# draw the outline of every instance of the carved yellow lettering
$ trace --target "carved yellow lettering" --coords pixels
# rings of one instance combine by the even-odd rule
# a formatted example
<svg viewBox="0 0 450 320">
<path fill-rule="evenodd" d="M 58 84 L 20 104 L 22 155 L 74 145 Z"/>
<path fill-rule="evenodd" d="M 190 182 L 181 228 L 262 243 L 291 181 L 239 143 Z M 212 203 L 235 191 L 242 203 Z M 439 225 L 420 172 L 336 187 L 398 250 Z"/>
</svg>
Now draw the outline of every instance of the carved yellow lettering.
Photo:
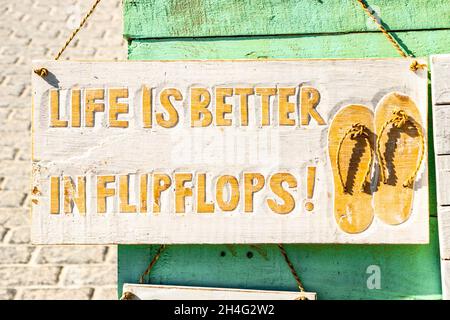
<svg viewBox="0 0 450 320">
<path fill-rule="evenodd" d="M 172 97 L 177 101 L 181 101 L 183 98 L 181 93 L 178 89 L 172 88 L 164 89 L 160 94 L 160 101 L 162 106 L 164 107 L 168 114 L 168 119 L 166 120 L 162 112 L 156 114 L 156 120 L 159 125 L 165 128 L 172 128 L 177 124 L 179 120 L 179 116 L 177 111 L 173 105 L 170 99 Z"/>
<path fill-rule="evenodd" d="M 80 127 L 81 125 L 81 90 L 77 89 L 72 89 L 71 96 L 71 126 L 74 127 Z"/>
<path fill-rule="evenodd" d="M 100 213 L 106 213 L 106 197 L 110 197 L 115 195 L 115 189 L 106 187 L 107 183 L 111 183 L 116 181 L 114 176 L 98 176 L 97 179 L 97 212 Z"/>
<path fill-rule="evenodd" d="M 232 124 L 232 119 L 226 118 L 225 117 L 226 114 L 230 114 L 232 111 L 232 105 L 225 102 L 226 97 L 231 97 L 233 93 L 233 89 L 231 88 L 217 88 L 216 91 L 216 125 L 219 126 L 231 126 Z"/>
<path fill-rule="evenodd" d="M 59 118 L 60 114 L 60 107 L 59 90 L 53 89 L 51 90 L 50 91 L 50 126 L 53 127 L 66 127 L 68 126 L 68 122 L 66 120 L 62 120 Z"/>
<path fill-rule="evenodd" d="M 128 98 L 128 88 L 122 88 L 118 89 L 109 89 L 109 123 L 110 127 L 115 127 L 128 128 L 128 121 L 124 120 L 117 120 L 118 114 L 126 114 L 129 110 L 128 103 L 119 103 L 118 100 L 120 98 L 124 99 Z"/>
<path fill-rule="evenodd" d="M 256 88 L 256 94 L 261 96 L 261 125 L 266 126 L 270 125 L 270 97 L 276 95 L 278 89 L 274 88 Z"/>
<path fill-rule="evenodd" d="M 229 175 L 224 175 L 219 177 L 217 181 L 216 188 L 216 200 L 218 205 L 222 211 L 232 211 L 236 209 L 238 205 L 240 199 L 240 195 L 239 184 L 237 178 L 233 176 Z M 224 199 L 224 190 L 227 185 L 231 186 L 230 187 L 229 192 L 229 197 L 228 201 Z"/>
<path fill-rule="evenodd" d="M 53 214 L 59 214 L 60 212 L 60 180 L 58 176 L 52 176 L 50 179 L 50 213 Z"/>
<path fill-rule="evenodd" d="M 297 188 L 297 181 L 295 177 L 291 174 L 287 173 L 278 173 L 273 175 L 270 179 L 270 188 L 277 196 L 283 200 L 283 204 L 278 204 L 276 200 L 269 198 L 267 201 L 268 205 L 273 212 L 280 214 L 286 214 L 291 212 L 295 207 L 295 200 L 291 193 L 283 188 L 283 182 L 286 182 L 289 188 Z"/>
<path fill-rule="evenodd" d="M 152 102 L 152 89 L 148 87 L 144 86 L 143 88 L 142 97 L 142 107 L 143 127 L 146 128 L 152 128 L 152 115 L 153 109 Z"/>
<path fill-rule="evenodd" d="M 212 122 L 212 115 L 210 110 L 208 110 L 211 98 L 210 94 L 208 90 L 204 88 L 191 88 L 191 97 L 190 101 L 191 109 L 191 127 L 205 127 L 209 126 Z"/>
<path fill-rule="evenodd" d="M 183 213 L 185 212 L 186 202 L 186 197 L 191 196 L 192 196 L 192 188 L 188 187 L 185 187 L 185 183 L 188 182 L 192 181 L 192 174 L 190 173 L 177 173 L 174 175 L 175 183 L 175 197 L 176 213 Z"/>
<path fill-rule="evenodd" d="M 95 123 L 95 112 L 104 112 L 105 107 L 103 102 L 100 103 L 96 100 L 104 100 L 104 89 L 87 89 L 85 93 L 86 106 L 85 107 L 85 121 L 86 127 L 94 127 Z"/>
<path fill-rule="evenodd" d="M 140 212 L 142 213 L 146 213 L 148 209 L 147 208 L 147 204 L 148 198 L 147 200 L 148 184 L 148 176 L 147 174 L 143 174 L 140 178 Z"/>
<path fill-rule="evenodd" d="M 171 180 L 169 176 L 165 174 L 154 174 L 153 177 L 153 213 L 159 213 L 161 210 L 161 193 L 169 188 L 171 184 Z"/>
<path fill-rule="evenodd" d="M 247 212 L 253 212 L 253 197 L 255 193 L 259 191 L 263 188 L 265 184 L 265 180 L 263 175 L 259 173 L 245 173 L 244 176 L 244 211 Z M 256 183 L 253 182 L 256 180 Z"/>
<path fill-rule="evenodd" d="M 234 93 L 240 96 L 240 110 L 241 122 L 241 126 L 248 126 L 248 96 L 255 94 L 253 88 L 236 88 Z"/>
<path fill-rule="evenodd" d="M 316 108 L 320 100 L 320 94 L 318 90 L 312 87 L 301 87 L 300 92 L 300 98 L 301 120 L 301 125 L 308 125 L 311 117 L 315 119 L 319 125 L 324 125 L 326 124 L 324 120 L 320 115 L 315 108 Z"/>
<path fill-rule="evenodd" d="M 119 178 L 119 190 L 120 208 L 120 212 L 127 213 L 135 213 L 136 211 L 136 205 L 133 205 L 129 203 L 129 176 L 127 175 L 121 175 Z"/>
<path fill-rule="evenodd" d="M 78 210 L 81 215 L 85 215 L 86 211 L 86 184 L 85 177 L 77 177 L 77 185 L 76 188 L 71 178 L 65 175 L 63 179 L 64 181 L 64 213 L 72 213 L 75 204 Z"/>
<path fill-rule="evenodd" d="M 214 213 L 214 203 L 209 202 L 206 202 L 206 174 L 202 173 L 203 174 L 198 174 L 197 179 L 197 212 L 200 213 Z"/>
<path fill-rule="evenodd" d="M 289 101 L 289 97 L 294 96 L 296 92 L 296 88 L 279 88 L 278 102 L 279 120 L 279 124 L 283 126 L 295 126 L 295 119 L 290 118 L 290 114 L 294 113 L 296 104 Z"/>
</svg>

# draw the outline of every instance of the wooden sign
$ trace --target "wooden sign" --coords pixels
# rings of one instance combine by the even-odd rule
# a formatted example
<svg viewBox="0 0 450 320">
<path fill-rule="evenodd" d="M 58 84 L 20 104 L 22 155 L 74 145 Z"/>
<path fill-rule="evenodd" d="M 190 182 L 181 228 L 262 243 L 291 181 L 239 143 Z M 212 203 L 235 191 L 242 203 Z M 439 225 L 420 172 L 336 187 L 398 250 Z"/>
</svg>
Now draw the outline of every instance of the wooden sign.
<svg viewBox="0 0 450 320">
<path fill-rule="evenodd" d="M 441 259 L 442 287 L 443 295 L 444 299 L 450 299 L 450 55 L 436 55 L 431 57 L 433 113 L 433 126 L 437 180 L 438 219 L 439 233 L 439 242 Z"/>
<path fill-rule="evenodd" d="M 303 292 L 264 290 L 234 289 L 222 288 L 175 286 L 161 285 L 124 284 L 123 291 L 126 299 L 133 300 L 298 300 L 305 297 L 308 300 L 316 300 L 316 293 L 307 292 Z"/>
<path fill-rule="evenodd" d="M 411 71 L 409 59 L 369 59 L 364 60 L 284 60 L 262 61 L 76 62 L 36 61 L 33 68 L 46 68 L 50 74 L 43 78 L 33 73 L 33 161 L 32 218 L 33 242 L 46 244 L 95 243 L 362 243 L 428 243 L 427 106 L 427 70 Z"/>
</svg>

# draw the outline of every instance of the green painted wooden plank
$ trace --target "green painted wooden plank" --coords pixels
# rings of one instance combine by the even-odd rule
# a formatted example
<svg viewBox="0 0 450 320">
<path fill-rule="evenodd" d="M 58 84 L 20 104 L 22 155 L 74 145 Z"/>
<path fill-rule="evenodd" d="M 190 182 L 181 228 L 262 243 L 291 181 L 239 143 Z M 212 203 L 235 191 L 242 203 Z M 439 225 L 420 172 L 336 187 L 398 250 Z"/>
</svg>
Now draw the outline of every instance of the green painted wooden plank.
<svg viewBox="0 0 450 320">
<path fill-rule="evenodd" d="M 368 18 L 356 0 L 238 0 L 125 0 L 124 5 L 124 33 L 127 38 L 200 37 L 299 34 L 308 34 L 373 31 L 377 31 L 376 25 Z M 448 0 L 382 0 L 368 0 L 369 5 L 376 11 L 390 30 L 414 30 L 450 28 L 450 8 Z"/>
<path fill-rule="evenodd" d="M 318 292 L 318 299 L 441 299 L 439 251 L 436 218 L 431 218 L 430 231 L 430 245 L 284 245 L 307 290 Z M 296 283 L 291 274 L 276 245 L 260 245 L 259 250 L 247 245 L 236 245 L 231 248 L 225 245 L 173 245 L 167 247 L 154 267 L 150 276 L 150 283 L 195 286 L 211 286 L 237 288 L 281 290 L 297 290 Z M 123 246 L 119 247 L 119 272 L 118 277 L 119 295 L 124 282 L 136 283 L 152 258 L 158 246 Z M 381 289 L 369 289 L 367 283 L 372 273 L 370 267 L 379 268 Z"/>
<path fill-rule="evenodd" d="M 132 40 L 129 46 L 129 59 L 135 60 L 144 59 L 164 60 L 173 59 L 240 59 L 245 58 L 249 59 L 268 58 L 349 58 L 372 57 L 399 57 L 398 53 L 382 33 L 354 33 L 352 34 L 330 35 L 245 37 L 198 38 L 138 40 Z M 399 37 L 405 49 L 417 56 L 426 56 L 431 54 L 446 53 L 450 52 L 450 30 L 440 30 L 436 31 L 425 31 L 399 32 L 394 35 Z"/>
</svg>

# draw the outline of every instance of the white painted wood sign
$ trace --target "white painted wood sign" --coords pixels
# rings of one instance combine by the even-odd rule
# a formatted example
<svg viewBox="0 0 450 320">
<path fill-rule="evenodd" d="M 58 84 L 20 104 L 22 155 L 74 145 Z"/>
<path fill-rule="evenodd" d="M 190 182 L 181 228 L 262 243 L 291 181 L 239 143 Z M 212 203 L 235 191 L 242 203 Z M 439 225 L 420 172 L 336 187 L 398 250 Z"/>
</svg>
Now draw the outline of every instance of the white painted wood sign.
<svg viewBox="0 0 450 320">
<path fill-rule="evenodd" d="M 308 292 L 303 292 L 264 290 L 234 289 L 224 288 L 202 287 L 177 286 L 161 285 L 128 284 L 124 284 L 123 291 L 126 299 L 131 300 L 296 300 L 303 297 L 309 300 L 316 300 L 316 293 Z"/>
<path fill-rule="evenodd" d="M 33 69 L 46 68 L 49 74 L 45 78 L 33 73 L 33 130 L 32 237 L 34 244 L 108 244 L 193 243 L 428 243 L 427 108 L 427 70 L 410 71 L 408 59 L 366 59 L 361 60 L 327 60 L 80 62 L 35 61 Z"/>
<path fill-rule="evenodd" d="M 437 180 L 438 221 L 439 233 L 439 240 L 441 260 L 442 285 L 443 299 L 450 299 L 450 54 L 445 55 L 436 55 L 431 57 L 433 114 L 433 126 Z"/>
</svg>

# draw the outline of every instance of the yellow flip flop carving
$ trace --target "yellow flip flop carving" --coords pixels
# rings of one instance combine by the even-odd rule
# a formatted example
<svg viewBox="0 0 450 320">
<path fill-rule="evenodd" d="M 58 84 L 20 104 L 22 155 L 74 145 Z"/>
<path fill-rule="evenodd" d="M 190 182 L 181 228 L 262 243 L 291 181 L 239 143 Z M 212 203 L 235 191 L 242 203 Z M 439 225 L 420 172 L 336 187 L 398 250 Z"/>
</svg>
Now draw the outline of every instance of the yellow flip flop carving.
<svg viewBox="0 0 450 320">
<path fill-rule="evenodd" d="M 372 110 L 362 105 L 348 105 L 339 111 L 334 118 L 330 126 L 328 138 L 329 155 L 333 172 L 334 186 L 334 215 L 337 223 L 344 232 L 355 234 L 362 232 L 368 228 L 372 222 L 374 215 L 372 204 L 372 195 L 370 183 L 370 178 L 374 154 L 375 139 L 374 128 L 374 116 Z"/>
<path fill-rule="evenodd" d="M 376 148 L 378 164 L 379 180 L 374 197 L 374 206 L 377 217 L 384 222 L 391 225 L 397 225 L 407 221 L 411 214 L 415 180 L 425 156 L 425 141 L 420 113 L 415 103 L 410 97 L 395 92 L 387 95 L 380 101 L 376 109 L 375 118 L 375 125 L 377 136 Z"/>
</svg>

